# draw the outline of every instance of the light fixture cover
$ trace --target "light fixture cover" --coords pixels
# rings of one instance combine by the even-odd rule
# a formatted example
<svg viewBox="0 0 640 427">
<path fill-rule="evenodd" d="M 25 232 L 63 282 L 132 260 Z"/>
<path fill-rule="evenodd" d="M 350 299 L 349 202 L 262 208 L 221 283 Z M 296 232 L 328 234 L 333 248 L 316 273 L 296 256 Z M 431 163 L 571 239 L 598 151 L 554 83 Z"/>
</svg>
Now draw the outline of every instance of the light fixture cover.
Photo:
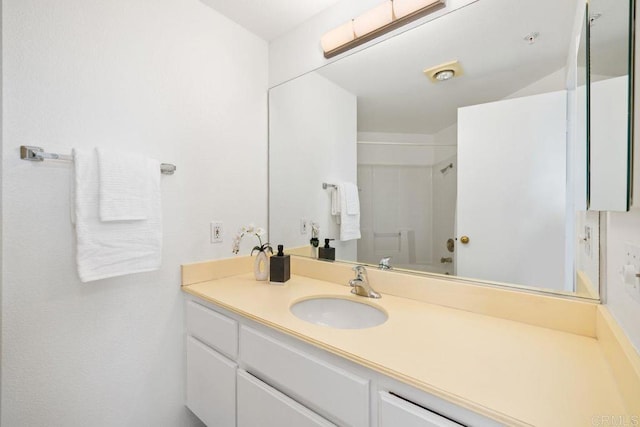
<svg viewBox="0 0 640 427">
<path fill-rule="evenodd" d="M 330 58 L 384 34 L 440 8 L 446 5 L 446 0 L 386 0 L 385 2 L 354 19 L 326 33 L 321 39 L 321 43 L 325 58 Z"/>
<path fill-rule="evenodd" d="M 455 60 L 432 67 L 423 70 L 423 72 L 432 82 L 436 83 L 442 81 L 448 80 L 454 77 L 459 77 L 463 75 L 463 71 L 462 67 L 459 62 Z M 438 73 L 442 72 L 444 71 L 449 71 L 453 72 L 453 76 L 448 79 L 438 79 Z M 444 73 L 440 76 L 442 77 L 446 76 L 446 73 Z"/>
<path fill-rule="evenodd" d="M 353 28 L 353 21 L 348 21 L 348 22 L 328 32 L 322 36 L 321 41 L 321 45 L 325 53 L 330 51 L 351 41 L 355 39 L 355 36 Z"/>
<path fill-rule="evenodd" d="M 455 71 L 450 69 L 445 69 L 447 70 L 442 70 L 435 73 L 434 75 L 435 79 L 439 81 L 443 81 L 448 80 L 454 77 L 455 77 Z"/>
<path fill-rule="evenodd" d="M 372 9 L 353 20 L 353 26 L 356 37 L 360 37 L 391 23 L 393 20 L 393 7 L 391 1 L 387 1 L 382 4 Z"/>
<path fill-rule="evenodd" d="M 427 7 L 442 3 L 442 0 L 393 0 L 393 11 L 396 19 L 404 17 Z"/>
</svg>

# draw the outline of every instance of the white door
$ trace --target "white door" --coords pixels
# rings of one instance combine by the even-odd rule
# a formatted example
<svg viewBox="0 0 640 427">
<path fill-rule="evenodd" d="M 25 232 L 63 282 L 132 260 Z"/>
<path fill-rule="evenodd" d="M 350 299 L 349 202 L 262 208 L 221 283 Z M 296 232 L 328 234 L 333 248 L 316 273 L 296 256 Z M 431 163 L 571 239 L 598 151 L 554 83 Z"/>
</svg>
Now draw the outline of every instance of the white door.
<svg viewBox="0 0 640 427">
<path fill-rule="evenodd" d="M 458 111 L 458 184 L 456 261 L 458 276 L 564 290 L 566 197 L 566 91 L 549 93 L 461 108 Z M 468 236 L 468 244 L 461 244 L 461 236 Z"/>
</svg>

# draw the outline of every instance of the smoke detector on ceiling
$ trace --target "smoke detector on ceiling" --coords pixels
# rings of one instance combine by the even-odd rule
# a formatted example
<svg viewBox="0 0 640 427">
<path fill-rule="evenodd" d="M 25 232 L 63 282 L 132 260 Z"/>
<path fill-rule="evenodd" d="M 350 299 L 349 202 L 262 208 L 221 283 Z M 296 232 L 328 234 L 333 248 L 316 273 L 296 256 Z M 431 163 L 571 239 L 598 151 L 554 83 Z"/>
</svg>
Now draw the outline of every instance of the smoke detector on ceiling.
<svg viewBox="0 0 640 427">
<path fill-rule="evenodd" d="M 523 40 L 529 43 L 530 44 L 534 44 L 539 36 L 540 35 L 539 32 L 532 32 L 523 37 Z"/>
</svg>

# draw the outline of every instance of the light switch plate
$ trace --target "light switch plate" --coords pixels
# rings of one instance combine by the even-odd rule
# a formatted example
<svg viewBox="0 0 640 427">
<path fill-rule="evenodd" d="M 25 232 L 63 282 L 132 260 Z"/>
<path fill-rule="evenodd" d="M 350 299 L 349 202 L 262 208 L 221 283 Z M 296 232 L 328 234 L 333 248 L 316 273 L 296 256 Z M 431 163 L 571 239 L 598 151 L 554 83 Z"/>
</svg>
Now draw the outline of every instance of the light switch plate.
<svg viewBox="0 0 640 427">
<path fill-rule="evenodd" d="M 584 229 L 585 234 L 584 235 L 584 251 L 586 256 L 591 257 L 592 238 L 591 227 L 587 225 Z"/>
<path fill-rule="evenodd" d="M 632 266 L 635 274 L 640 274 L 640 245 L 629 243 L 625 243 L 625 266 Z M 627 280 L 626 281 L 623 276 L 623 281 L 626 292 L 637 301 L 640 302 L 640 278 L 636 277 L 635 279 Z M 624 276 L 624 266 L 622 275 Z"/>
</svg>

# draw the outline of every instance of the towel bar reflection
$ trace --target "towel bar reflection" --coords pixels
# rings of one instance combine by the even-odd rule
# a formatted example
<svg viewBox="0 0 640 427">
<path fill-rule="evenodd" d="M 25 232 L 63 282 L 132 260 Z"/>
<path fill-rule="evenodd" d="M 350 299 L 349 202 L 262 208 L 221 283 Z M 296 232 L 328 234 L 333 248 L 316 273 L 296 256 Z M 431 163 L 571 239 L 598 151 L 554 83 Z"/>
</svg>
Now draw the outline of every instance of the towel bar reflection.
<svg viewBox="0 0 640 427">
<path fill-rule="evenodd" d="M 24 160 L 35 161 L 43 161 L 46 159 L 73 161 L 73 156 L 65 154 L 49 153 L 45 152 L 41 147 L 31 146 L 20 146 L 20 158 Z M 176 171 L 176 166 L 172 164 L 162 163 L 160 166 L 161 173 L 167 175 L 171 175 Z"/>
<path fill-rule="evenodd" d="M 336 189 L 339 187 L 335 184 L 326 183 L 322 183 L 322 188 L 325 189 L 329 188 Z M 363 190 L 360 188 L 358 188 L 359 193 L 361 191 Z"/>
</svg>

